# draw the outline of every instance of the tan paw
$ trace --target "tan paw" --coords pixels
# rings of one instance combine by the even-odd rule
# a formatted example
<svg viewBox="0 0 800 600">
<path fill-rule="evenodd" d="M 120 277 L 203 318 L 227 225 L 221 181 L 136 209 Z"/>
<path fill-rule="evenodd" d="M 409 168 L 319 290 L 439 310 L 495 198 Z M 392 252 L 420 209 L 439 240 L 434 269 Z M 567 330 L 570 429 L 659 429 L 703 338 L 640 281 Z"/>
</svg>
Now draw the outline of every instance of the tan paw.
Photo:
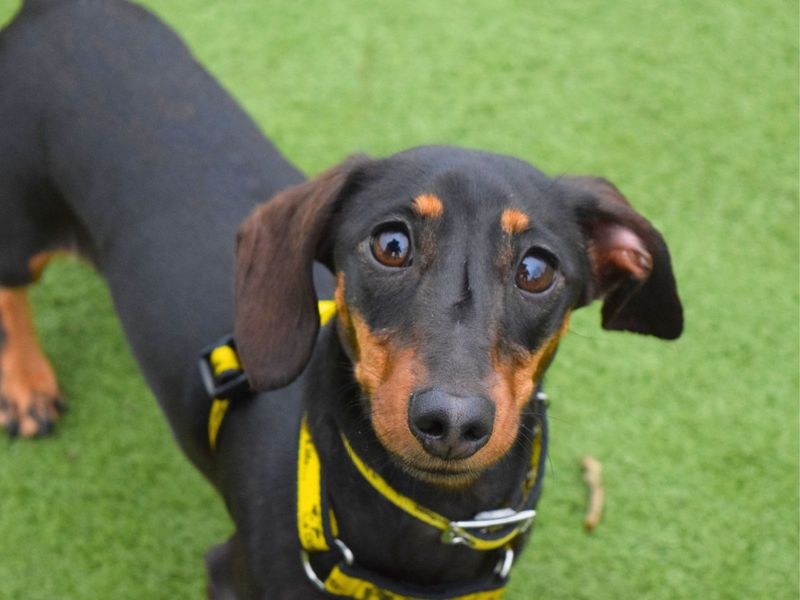
<svg viewBox="0 0 800 600">
<path fill-rule="evenodd" d="M 55 424 L 61 414 L 66 410 L 66 406 L 59 395 L 54 396 L 33 391 L 28 391 L 27 395 L 14 397 L 0 394 L 0 425 L 13 437 L 18 435 L 27 438 L 45 436 L 53 432 Z"/>
<path fill-rule="evenodd" d="M 64 407 L 56 378 L 51 365 L 39 347 L 34 330 L 29 308 L 24 290 L 0 289 L 0 423 L 10 434 L 25 437 L 37 437 L 49 434 Z"/>
</svg>

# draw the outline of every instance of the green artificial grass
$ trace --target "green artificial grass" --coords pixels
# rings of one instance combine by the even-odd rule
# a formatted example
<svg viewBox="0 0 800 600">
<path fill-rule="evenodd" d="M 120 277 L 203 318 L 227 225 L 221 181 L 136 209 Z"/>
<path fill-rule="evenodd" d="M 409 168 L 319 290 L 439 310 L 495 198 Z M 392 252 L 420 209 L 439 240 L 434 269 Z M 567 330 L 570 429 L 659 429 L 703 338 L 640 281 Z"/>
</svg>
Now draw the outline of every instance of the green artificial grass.
<svg viewBox="0 0 800 600">
<path fill-rule="evenodd" d="M 530 2 L 518 0 L 372 2 L 156 0 L 146 2 L 183 35 L 201 60 L 217 75 L 290 159 L 311 174 L 359 149 L 378 156 L 423 143 L 445 142 L 514 154 L 550 172 L 603 174 L 615 182 L 668 239 L 686 312 L 686 335 L 674 343 L 600 330 L 597 306 L 578 312 L 547 381 L 552 400 L 552 438 L 546 487 L 533 541 L 515 570 L 508 600 L 592 598 L 798 598 L 798 8 L 795 2 L 768 0 Z M 203 551 L 232 531 L 221 503 L 179 452 L 129 353 L 102 281 L 86 267 L 63 260 L 50 269 L 33 294 L 39 330 L 72 406 L 52 439 L 32 441 L 0 439 L 0 599 L 200 598 L 204 589 Z M 604 464 L 607 501 L 605 518 L 592 536 L 581 529 L 585 498 L 578 461 L 589 452 Z M 0 22 L 10 18 L 18 1 L 0 0 Z"/>
</svg>

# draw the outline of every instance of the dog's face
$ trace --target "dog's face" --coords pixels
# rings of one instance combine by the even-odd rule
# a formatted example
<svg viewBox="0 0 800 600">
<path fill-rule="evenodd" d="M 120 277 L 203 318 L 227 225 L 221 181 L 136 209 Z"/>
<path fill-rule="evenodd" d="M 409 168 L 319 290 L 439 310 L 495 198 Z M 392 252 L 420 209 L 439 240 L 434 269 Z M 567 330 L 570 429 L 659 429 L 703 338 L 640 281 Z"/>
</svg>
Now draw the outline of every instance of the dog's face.
<svg viewBox="0 0 800 600">
<path fill-rule="evenodd" d="M 354 159 L 311 182 L 283 193 L 255 212 L 242 229 L 238 255 L 236 335 L 245 366 L 258 387 L 269 388 L 285 384 L 303 370 L 317 329 L 310 269 L 313 258 L 324 261 L 335 271 L 339 334 L 362 392 L 363 409 L 383 446 L 409 473 L 432 482 L 467 482 L 508 453 L 519 433 L 521 414 L 553 356 L 573 309 L 604 297 L 604 326 L 672 338 L 679 335 L 683 321 L 664 241 L 607 181 L 589 178 L 549 178 L 528 164 L 506 157 L 446 147 L 428 147 L 408 151 L 384 160 Z M 287 358 L 287 345 L 298 345 L 280 337 L 281 331 L 301 336 L 303 347 Z M 285 307 L 282 315 L 267 316 L 268 300 Z M 275 343 L 251 332 L 264 331 Z"/>
<path fill-rule="evenodd" d="M 440 151 L 424 148 L 373 165 L 358 190 L 343 202 L 334 224 L 334 263 L 337 274 L 337 301 L 340 329 L 375 432 L 382 443 L 410 472 L 428 479 L 476 474 L 503 456 L 516 438 L 521 413 L 555 349 L 571 310 L 582 292 L 587 266 L 581 247 L 581 233 L 547 178 L 526 164 L 504 158 L 448 151 L 448 161 L 441 160 Z"/>
</svg>

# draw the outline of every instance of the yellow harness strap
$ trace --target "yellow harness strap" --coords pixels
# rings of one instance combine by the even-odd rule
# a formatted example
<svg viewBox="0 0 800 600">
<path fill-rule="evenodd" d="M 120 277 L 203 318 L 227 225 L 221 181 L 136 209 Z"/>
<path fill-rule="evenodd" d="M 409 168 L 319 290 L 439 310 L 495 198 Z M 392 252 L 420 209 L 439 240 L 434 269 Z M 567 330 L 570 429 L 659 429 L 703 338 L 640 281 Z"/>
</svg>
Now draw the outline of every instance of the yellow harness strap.
<svg viewBox="0 0 800 600">
<path fill-rule="evenodd" d="M 216 451 L 216 444 L 218 433 L 225 415 L 229 407 L 230 401 L 226 399 L 213 398 L 212 404 L 209 415 L 208 424 L 209 445 L 212 451 Z"/>
<path fill-rule="evenodd" d="M 307 552 L 322 552 L 330 550 L 324 530 L 320 460 L 309 430 L 306 416 L 304 414 L 301 425 L 298 448 L 298 463 L 297 484 L 298 488 L 297 503 L 297 515 L 298 533 L 301 545 Z"/>
<path fill-rule="evenodd" d="M 224 345 L 216 348 L 212 351 L 209 358 L 214 376 L 217 377 L 228 371 L 241 371 L 241 366 L 236 352 L 230 346 Z M 226 398 L 214 398 L 212 404 L 208 421 L 209 444 L 213 452 L 215 449 L 217 436 L 225 415 L 229 407 L 230 400 Z"/>
<path fill-rule="evenodd" d="M 308 561 L 308 555 L 333 549 L 333 541 L 340 545 L 333 510 L 326 510 L 320 459 L 311 435 L 307 418 L 304 414 L 300 430 L 298 453 L 297 492 L 297 523 L 300 542 Z M 367 600 L 378 598 L 390 600 L 419 600 L 418 596 L 410 596 L 380 587 L 374 581 L 359 575 L 363 570 L 343 562 L 333 568 L 324 580 L 317 583 L 332 595 Z M 393 489 L 380 475 L 364 463 L 354 450 L 346 437 L 342 434 L 342 441 L 351 461 L 364 478 L 378 493 L 397 507 L 417 519 L 444 532 L 450 528 L 451 523 L 446 517 L 424 507 Z M 474 550 L 491 550 L 511 547 L 511 542 L 525 530 L 518 526 L 500 538 L 487 540 L 473 535 L 467 531 L 459 530 L 459 535 L 466 538 L 465 543 Z M 524 499 L 528 500 L 536 483 L 543 448 L 544 426 L 536 428 L 531 453 L 530 470 L 524 485 Z M 503 596 L 504 584 L 497 587 L 449 597 L 453 600 L 498 600 Z M 330 532 L 326 533 L 326 516 Z"/>
<path fill-rule="evenodd" d="M 227 345 L 222 345 L 214 349 L 209 356 L 213 374 L 217 377 L 228 371 L 241 371 L 242 367 L 234 349 Z M 209 414 L 208 423 L 208 430 L 209 446 L 213 452 L 216 448 L 216 443 L 221 426 L 230 404 L 230 398 L 214 398 Z M 325 326 L 336 313 L 336 304 L 334 300 L 321 300 L 317 302 L 321 326 Z"/>
<path fill-rule="evenodd" d="M 321 463 L 309 429 L 307 417 L 304 415 L 301 424 L 298 448 L 297 495 L 297 523 L 299 540 L 306 553 L 325 552 L 331 549 L 325 534 L 325 509 L 323 505 Z M 333 595 L 364 600 L 378 599 L 387 600 L 421 600 L 416 596 L 404 595 L 379 587 L 374 583 L 351 572 L 343 565 L 336 565 L 323 582 L 325 591 Z M 407 512 L 427 523 L 442 529 L 450 523 L 446 518 L 417 504 L 394 490 L 376 473 L 367 467 L 355 453 L 347 440 L 342 437 L 348 453 L 358 469 L 379 493 Z M 496 589 L 475 592 L 464 595 L 454 596 L 449 600 L 500 600 L 504 590 L 503 586 Z M 327 510 L 332 535 L 336 537 L 334 513 Z M 501 546 L 492 544 L 492 548 Z"/>
<path fill-rule="evenodd" d="M 325 326 L 336 314 L 337 308 L 335 300 L 320 300 L 318 303 L 318 310 L 321 326 Z"/>
<path fill-rule="evenodd" d="M 371 582 L 346 573 L 339 566 L 335 566 L 325 581 L 325 590 L 333 595 L 364 600 L 378 599 L 383 600 L 420 600 L 419 597 L 403 595 L 378 587 Z M 504 588 L 486 590 L 453 597 L 448 600 L 500 600 L 504 592 Z"/>
<path fill-rule="evenodd" d="M 442 531 L 448 531 L 451 521 L 442 515 L 424 507 L 393 489 L 381 476 L 365 464 L 353 450 L 348 440 L 342 434 L 342 440 L 351 460 L 362 475 L 378 493 L 403 511 L 420 520 Z M 506 535 L 496 539 L 488 540 L 477 537 L 464 530 L 458 534 L 465 539 L 468 546 L 476 550 L 493 550 L 505 546 L 520 533 L 520 529 L 514 528 Z M 529 475 L 527 480 L 525 494 L 529 493 L 535 481 L 541 449 L 542 428 L 538 427 L 534 439 Z"/>
</svg>

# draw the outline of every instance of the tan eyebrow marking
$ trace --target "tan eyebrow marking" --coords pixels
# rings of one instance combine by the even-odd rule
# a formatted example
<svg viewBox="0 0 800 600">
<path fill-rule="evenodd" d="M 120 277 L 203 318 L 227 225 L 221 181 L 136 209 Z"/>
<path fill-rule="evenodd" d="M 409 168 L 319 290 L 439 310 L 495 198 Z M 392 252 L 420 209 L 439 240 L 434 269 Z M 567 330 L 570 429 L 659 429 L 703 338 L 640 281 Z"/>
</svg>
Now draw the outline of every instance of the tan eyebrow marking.
<svg viewBox="0 0 800 600">
<path fill-rule="evenodd" d="M 422 194 L 414 199 L 412 207 L 415 213 L 421 217 L 426 218 L 438 218 L 443 212 L 443 204 L 439 198 L 432 194 Z"/>
<path fill-rule="evenodd" d="M 501 227 L 507 234 L 512 235 L 522 232 L 528 227 L 530 221 L 527 215 L 516 209 L 511 208 L 503 211 L 500 219 Z"/>
</svg>

